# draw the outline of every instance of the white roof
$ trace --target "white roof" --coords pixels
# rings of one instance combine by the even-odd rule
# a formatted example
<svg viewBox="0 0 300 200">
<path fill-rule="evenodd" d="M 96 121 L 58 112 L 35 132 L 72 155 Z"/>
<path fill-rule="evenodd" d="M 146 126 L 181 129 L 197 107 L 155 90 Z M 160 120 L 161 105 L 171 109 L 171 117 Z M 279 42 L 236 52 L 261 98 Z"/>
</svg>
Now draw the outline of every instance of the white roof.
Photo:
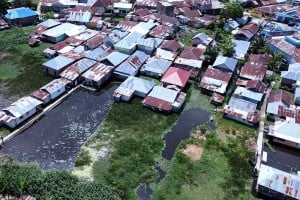
<svg viewBox="0 0 300 200">
<path fill-rule="evenodd" d="M 17 118 L 21 117 L 21 116 L 30 111 L 34 108 L 38 107 L 37 106 L 42 104 L 43 102 L 36 99 L 30 96 L 25 96 L 27 97 L 22 97 L 22 98 L 13 103 L 9 106 L 3 109 L 2 110 L 10 112 L 11 114 Z"/>
<path fill-rule="evenodd" d="M 162 100 L 172 103 L 174 103 L 178 94 L 178 92 L 174 90 L 170 89 L 160 86 L 155 86 L 149 94 L 148 96 L 156 98 Z"/>
<path fill-rule="evenodd" d="M 176 64 L 180 64 L 193 67 L 196 68 L 201 69 L 203 61 L 201 60 L 188 59 L 184 58 L 178 57 L 175 61 Z"/>
<path fill-rule="evenodd" d="M 132 76 L 130 76 L 119 86 L 121 87 L 136 91 L 142 92 L 147 94 L 155 85 L 156 84 L 152 81 L 147 80 L 140 78 Z"/>
<path fill-rule="evenodd" d="M 210 89 L 218 93 L 223 94 L 226 92 L 226 89 L 228 85 L 228 82 L 216 79 L 211 77 L 205 76 L 204 76 L 201 81 L 202 82 L 203 82 L 208 85 L 209 85 Z"/>
<path fill-rule="evenodd" d="M 270 130 L 268 134 L 271 136 L 273 136 L 282 139 L 292 142 L 299 143 L 300 145 L 300 124 L 296 123 L 291 120 L 286 120 L 284 121 L 275 121 L 274 125 L 270 126 Z"/>
<path fill-rule="evenodd" d="M 172 61 L 174 60 L 177 54 L 174 54 L 173 52 L 159 48 L 156 50 L 156 55 L 157 57 Z"/>
<path fill-rule="evenodd" d="M 58 78 L 60 79 L 56 79 L 47 84 L 40 89 L 47 91 L 50 95 L 51 94 L 55 93 L 62 88 L 64 88 L 69 82 L 70 84 L 70 81 L 64 78 Z"/>
<path fill-rule="evenodd" d="M 237 59 L 242 59 L 242 61 L 245 57 L 250 46 L 250 42 L 241 40 L 238 40 L 232 39 L 232 42 L 234 46 L 235 54 L 234 52 L 234 57 Z"/>
<path fill-rule="evenodd" d="M 90 80 L 98 82 L 99 81 L 104 77 L 111 72 L 112 72 L 113 68 L 112 66 L 108 66 L 101 63 L 98 63 L 92 67 L 84 73 L 82 74 L 82 78 L 83 77 Z"/>
<path fill-rule="evenodd" d="M 114 9 L 115 8 L 124 9 L 132 9 L 133 5 L 131 3 L 123 2 L 117 2 L 113 4 Z"/>
<path fill-rule="evenodd" d="M 273 190 L 296 199 L 300 199 L 300 176 L 288 173 L 263 164 L 261 164 L 260 170 L 257 182 L 257 184 Z M 285 192 L 288 191 L 290 192 Z"/>
<path fill-rule="evenodd" d="M 52 37 L 57 37 L 61 35 L 65 34 L 69 36 L 73 36 L 78 34 L 84 31 L 87 28 L 84 26 L 80 26 L 69 23 L 65 23 L 61 24 L 45 31 L 44 30 L 43 35 L 49 36 Z"/>
<path fill-rule="evenodd" d="M 258 101 L 261 101 L 264 94 L 262 93 L 255 92 L 247 89 L 243 87 L 238 86 L 234 92 L 234 94 L 240 96 L 244 97 Z"/>
</svg>

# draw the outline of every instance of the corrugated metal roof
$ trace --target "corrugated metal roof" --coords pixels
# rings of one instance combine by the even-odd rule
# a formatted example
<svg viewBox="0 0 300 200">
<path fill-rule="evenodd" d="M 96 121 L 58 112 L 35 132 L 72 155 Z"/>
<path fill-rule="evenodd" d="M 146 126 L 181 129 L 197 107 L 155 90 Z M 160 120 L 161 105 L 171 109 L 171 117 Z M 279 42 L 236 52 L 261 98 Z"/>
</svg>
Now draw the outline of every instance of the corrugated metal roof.
<svg viewBox="0 0 300 200">
<path fill-rule="evenodd" d="M 257 64 L 253 62 L 249 61 L 247 62 L 246 62 L 242 68 L 240 73 L 239 76 L 247 79 L 254 80 L 263 80 L 267 70 L 267 66 L 265 65 Z"/>
<path fill-rule="evenodd" d="M 150 56 L 147 54 L 141 51 L 135 51 L 129 58 L 115 69 L 115 72 L 118 72 L 130 75 L 134 75 L 140 68 L 143 64 Z"/>
<path fill-rule="evenodd" d="M 89 22 L 92 17 L 92 16 L 91 12 L 85 11 L 87 12 L 70 12 L 67 17 L 67 21 L 76 22 L 85 23 Z"/>
<path fill-rule="evenodd" d="M 300 64 L 298 63 L 290 65 L 288 71 L 281 71 L 281 77 L 287 79 L 296 81 L 300 80 Z"/>
<path fill-rule="evenodd" d="M 284 103 L 288 106 L 290 106 L 291 102 L 291 98 L 288 94 L 288 93 L 283 90 L 279 89 L 281 90 L 272 90 L 270 94 L 268 99 L 268 103 L 271 103 L 280 101 Z"/>
<path fill-rule="evenodd" d="M 286 140 L 291 142 L 300 143 L 300 139 L 299 135 L 300 131 L 300 124 L 296 123 L 291 120 L 286 120 L 284 121 L 275 121 L 274 124 L 269 127 L 269 130 L 268 135 L 276 137 L 281 139 Z"/>
<path fill-rule="evenodd" d="M 116 27 L 116 28 L 120 28 L 125 31 L 131 32 L 132 28 L 138 24 L 138 22 L 130 21 L 123 21 L 119 22 L 117 26 Z"/>
<path fill-rule="evenodd" d="M 147 60 L 147 63 L 142 66 L 141 71 L 147 71 L 152 72 L 163 75 L 170 66 L 171 66 L 172 62 L 170 61 L 155 57 L 152 57 Z"/>
<path fill-rule="evenodd" d="M 214 68 L 216 68 L 227 71 L 234 72 L 238 61 L 236 59 L 222 56 L 218 56 L 215 61 L 213 65 Z"/>
<path fill-rule="evenodd" d="M 238 97 L 243 97 L 247 98 L 252 99 L 259 102 L 260 101 L 261 101 L 264 94 L 262 93 L 255 92 L 247 89 L 243 87 L 238 86 L 234 92 L 235 97 L 240 98 Z"/>
<path fill-rule="evenodd" d="M 106 63 L 107 60 L 110 64 L 111 64 L 116 67 L 117 66 L 120 64 L 129 57 L 129 55 L 116 51 L 115 51 L 111 53 L 104 58 L 103 57 L 102 62 Z"/>
<path fill-rule="evenodd" d="M 104 38 L 106 37 L 107 33 L 103 32 L 99 32 L 98 34 L 93 37 L 87 40 L 83 45 L 89 47 L 87 48 L 93 49 L 99 46 L 103 43 Z"/>
<path fill-rule="evenodd" d="M 100 61 L 106 56 L 110 54 L 110 53 L 114 51 L 110 48 L 105 47 L 107 46 L 102 45 L 93 50 L 89 52 L 86 56 L 88 58 L 93 60 Z"/>
<path fill-rule="evenodd" d="M 161 82 L 164 82 L 170 84 L 176 85 L 180 87 L 185 87 L 185 86 L 188 81 L 190 77 L 191 73 L 192 72 L 188 71 L 178 68 L 174 67 L 170 67 L 166 72 L 163 77 L 162 76 Z"/>
<path fill-rule="evenodd" d="M 42 22 L 37 25 L 38 26 L 43 26 L 48 28 L 52 28 L 53 27 L 61 24 L 61 23 L 57 21 L 52 19 L 48 19 L 48 20 Z"/>
<path fill-rule="evenodd" d="M 170 103 L 174 103 L 176 99 L 179 92 L 174 90 L 170 89 L 160 86 L 155 86 L 152 90 L 148 95 L 148 96 L 162 100 Z"/>
<path fill-rule="evenodd" d="M 241 40 L 236 40 L 232 39 L 232 43 L 234 47 L 235 53 L 234 52 L 234 57 L 237 59 L 244 59 L 244 58 L 247 53 L 250 46 L 250 42 L 245 41 Z"/>
<path fill-rule="evenodd" d="M 98 82 L 99 81 L 104 77 L 106 76 L 113 71 L 113 67 L 112 66 L 108 66 L 104 64 L 100 63 L 98 63 L 89 69 L 84 73 L 82 75 L 83 78 Z"/>
<path fill-rule="evenodd" d="M 65 78 L 72 81 L 76 79 L 84 72 L 95 64 L 96 64 L 96 61 L 95 61 L 85 58 L 82 59 L 76 62 L 68 67 L 58 75 L 61 75 L 59 76 Z"/>
<path fill-rule="evenodd" d="M 58 78 L 60 79 L 56 79 L 45 85 L 46 86 L 41 87 L 42 90 L 47 91 L 50 95 L 51 93 L 51 95 L 55 93 L 62 88 L 64 88 L 69 82 L 70 84 L 70 81 L 64 78 Z"/>
<path fill-rule="evenodd" d="M 249 57 L 249 61 L 252 62 L 264 65 L 268 65 L 271 59 L 271 56 L 267 54 L 251 54 Z"/>
<path fill-rule="evenodd" d="M 299 175 L 296 175 L 282 171 L 283 170 L 276 169 L 272 167 L 261 164 L 260 169 L 259 175 L 258 177 L 257 184 L 265 187 L 285 195 L 296 199 L 300 199 L 300 179 Z"/>
<path fill-rule="evenodd" d="M 42 104 L 43 102 L 40 101 L 32 97 L 28 96 L 24 97 L 22 97 L 22 98 L 13 103 L 9 106 L 1 110 L 6 111 L 7 111 L 13 115 L 14 117 L 19 118 L 21 117 L 28 112 L 37 107 L 37 106 Z"/>
<path fill-rule="evenodd" d="M 87 28 L 84 26 L 80 26 L 69 23 L 64 23 L 47 30 L 43 32 L 43 35 L 54 37 L 57 37 L 61 35 L 66 34 L 70 36 L 76 35 L 80 33 L 81 32 L 82 32 Z"/>
<path fill-rule="evenodd" d="M 133 27 L 130 32 L 137 32 L 145 36 L 146 35 L 150 32 L 150 30 L 156 26 L 156 23 L 150 22 L 140 22 L 140 23 Z"/>
<path fill-rule="evenodd" d="M 10 9 L 6 11 L 8 12 L 5 16 L 5 18 L 12 20 L 17 19 L 25 18 L 34 16 L 38 16 L 38 14 L 32 10 L 26 7 L 19 7 L 21 8 Z"/>
<path fill-rule="evenodd" d="M 132 76 L 129 76 L 120 86 L 115 92 L 116 93 L 122 94 L 123 87 L 125 90 L 127 89 L 144 93 L 144 94 L 148 94 L 150 91 L 155 85 L 156 84 L 152 81 L 147 80 L 140 78 Z"/>
<path fill-rule="evenodd" d="M 140 33 L 136 32 L 132 32 L 129 34 L 118 42 L 118 43 L 114 45 L 115 48 L 128 49 L 134 48 L 133 47 L 137 44 L 135 43 L 139 40 L 137 39 L 143 38 L 144 35 Z"/>
<path fill-rule="evenodd" d="M 50 60 L 49 60 L 42 65 L 45 67 L 47 67 L 55 70 L 59 70 L 70 64 L 76 60 L 69 58 L 60 55 L 56 57 Z"/>
<path fill-rule="evenodd" d="M 7 123 L 11 123 L 12 121 L 16 119 L 16 118 L 12 116 L 7 114 L 3 111 L 0 110 L 0 122 L 2 122 L 2 121 Z"/>
<path fill-rule="evenodd" d="M 251 102 L 241 99 L 233 97 L 232 97 L 227 105 L 225 105 L 224 110 L 225 113 L 228 114 L 232 115 L 239 118 L 247 120 L 247 121 L 255 123 L 258 122 L 258 113 L 256 113 L 256 107 L 257 105 Z"/>
<path fill-rule="evenodd" d="M 43 101 L 44 100 L 50 97 L 50 94 L 40 89 L 37 90 L 32 93 L 31 92 L 31 96 Z"/>
<path fill-rule="evenodd" d="M 179 51 L 181 47 L 180 43 L 175 40 L 166 40 L 161 44 L 162 45 L 158 48 L 166 50 L 173 52 L 174 52 L 174 53 Z"/>
<path fill-rule="evenodd" d="M 150 31 L 149 35 L 153 37 L 162 38 L 160 39 L 165 39 L 169 37 L 174 33 L 174 29 L 171 27 L 169 26 L 159 25 L 157 26 L 153 29 Z"/>
<path fill-rule="evenodd" d="M 113 44 L 117 43 L 118 42 L 123 38 L 129 34 L 130 33 L 122 30 L 116 29 L 112 30 L 108 35 L 108 37 L 114 42 Z"/>
</svg>

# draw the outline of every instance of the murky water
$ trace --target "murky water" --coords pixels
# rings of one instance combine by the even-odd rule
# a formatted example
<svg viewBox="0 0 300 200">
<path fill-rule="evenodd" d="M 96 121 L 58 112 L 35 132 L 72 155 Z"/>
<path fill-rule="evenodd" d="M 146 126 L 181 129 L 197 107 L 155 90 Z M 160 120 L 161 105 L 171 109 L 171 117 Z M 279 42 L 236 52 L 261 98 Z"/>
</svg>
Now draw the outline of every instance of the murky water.
<svg viewBox="0 0 300 200">
<path fill-rule="evenodd" d="M 185 111 L 180 115 L 178 120 L 176 124 L 172 127 L 171 131 L 166 134 L 164 138 L 165 142 L 165 147 L 162 153 L 162 157 L 168 160 L 171 160 L 174 154 L 177 147 L 181 141 L 190 138 L 190 133 L 192 129 L 199 125 L 205 124 L 214 129 L 214 125 L 209 122 L 210 113 L 197 107 L 196 109 L 192 109 Z M 149 200 L 153 192 L 148 186 L 142 185 L 137 190 L 137 195 L 139 200 Z M 166 173 L 165 171 L 158 167 L 155 167 L 159 174 L 159 179 L 158 177 L 157 184 L 165 177 Z"/>
<path fill-rule="evenodd" d="M 73 167 L 77 155 L 81 146 L 96 129 L 106 116 L 113 102 L 112 93 L 116 89 L 117 85 L 109 85 L 96 94 L 83 89 L 78 89 L 62 103 L 46 114 L 43 118 L 28 129 L 5 144 L 3 148 L 3 152 L 11 156 L 16 160 L 22 162 L 36 162 L 44 169 L 62 169 L 70 171 Z"/>
</svg>

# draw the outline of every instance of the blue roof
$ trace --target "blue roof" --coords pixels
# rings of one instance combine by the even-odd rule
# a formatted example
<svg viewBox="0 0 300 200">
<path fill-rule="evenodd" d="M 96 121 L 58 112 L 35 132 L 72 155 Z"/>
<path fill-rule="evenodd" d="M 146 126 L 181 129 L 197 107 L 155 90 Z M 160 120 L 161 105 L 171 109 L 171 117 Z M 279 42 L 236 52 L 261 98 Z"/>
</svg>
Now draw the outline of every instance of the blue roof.
<svg viewBox="0 0 300 200">
<path fill-rule="evenodd" d="M 52 19 L 47 19 L 49 20 L 44 21 L 38 25 L 46 26 L 44 27 L 50 28 L 61 24 L 61 23 Z"/>
<path fill-rule="evenodd" d="M 24 7 L 22 7 L 20 8 L 12 9 L 8 11 L 8 12 L 5 16 L 5 18 L 10 19 L 10 20 L 24 18 L 34 16 L 38 16 L 38 14 L 32 10 L 28 8 Z"/>
<path fill-rule="evenodd" d="M 42 65 L 45 67 L 51 68 L 55 70 L 60 70 L 67 66 L 73 62 L 74 62 L 74 59 L 73 59 L 63 56 L 60 55 L 56 57 L 50 60 L 49 60 Z"/>
</svg>

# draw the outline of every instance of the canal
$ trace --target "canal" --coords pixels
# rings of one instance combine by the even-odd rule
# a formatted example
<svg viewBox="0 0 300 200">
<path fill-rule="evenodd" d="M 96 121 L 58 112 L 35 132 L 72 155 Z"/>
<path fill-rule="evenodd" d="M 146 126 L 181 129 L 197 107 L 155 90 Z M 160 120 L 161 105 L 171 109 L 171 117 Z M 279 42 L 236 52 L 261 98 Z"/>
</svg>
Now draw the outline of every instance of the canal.
<svg viewBox="0 0 300 200">
<path fill-rule="evenodd" d="M 91 135 L 105 118 L 113 102 L 112 93 L 116 89 L 116 85 L 110 84 L 100 91 L 96 93 L 80 88 L 71 95 L 62 103 L 52 110 L 47 113 L 41 119 L 26 130 L 6 143 L 3 148 L 2 151 L 12 157 L 17 161 L 22 162 L 37 162 L 42 169 L 58 169 L 71 171 L 74 165 L 76 158 L 81 146 Z"/>
<path fill-rule="evenodd" d="M 162 156 L 164 159 L 171 160 L 175 153 L 176 149 L 180 142 L 190 137 L 190 133 L 192 129 L 200 125 L 206 125 L 215 130 L 215 126 L 209 122 L 210 115 L 211 113 L 202 109 L 198 108 L 193 108 L 195 109 L 190 109 L 185 111 L 180 115 L 178 120 L 176 124 L 172 128 L 164 137 L 165 143 L 165 147 L 162 152 Z M 141 185 L 141 186 L 137 188 L 136 194 L 137 194 L 139 200 L 150 200 L 153 192 L 150 187 L 145 185 Z M 155 168 L 159 174 L 159 179 L 158 177 L 157 183 L 159 183 L 165 176 L 167 172 L 163 171 L 159 166 L 155 166 Z"/>
</svg>

